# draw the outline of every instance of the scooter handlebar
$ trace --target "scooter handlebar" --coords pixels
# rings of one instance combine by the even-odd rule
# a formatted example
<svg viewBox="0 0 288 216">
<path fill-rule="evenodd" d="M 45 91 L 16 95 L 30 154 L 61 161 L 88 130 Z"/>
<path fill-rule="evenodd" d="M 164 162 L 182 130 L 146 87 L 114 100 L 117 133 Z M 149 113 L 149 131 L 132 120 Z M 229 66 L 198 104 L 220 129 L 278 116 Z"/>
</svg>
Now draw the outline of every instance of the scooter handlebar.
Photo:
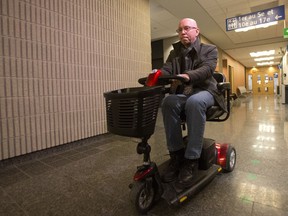
<svg viewBox="0 0 288 216">
<path fill-rule="evenodd" d="M 157 85 L 167 85 L 172 84 L 174 80 L 178 80 L 183 83 L 185 83 L 185 78 L 181 77 L 182 76 L 172 75 L 163 75 L 159 76 L 156 86 Z M 148 77 L 145 77 L 138 79 L 138 83 L 142 84 L 140 85 L 145 85 L 147 78 Z"/>
</svg>

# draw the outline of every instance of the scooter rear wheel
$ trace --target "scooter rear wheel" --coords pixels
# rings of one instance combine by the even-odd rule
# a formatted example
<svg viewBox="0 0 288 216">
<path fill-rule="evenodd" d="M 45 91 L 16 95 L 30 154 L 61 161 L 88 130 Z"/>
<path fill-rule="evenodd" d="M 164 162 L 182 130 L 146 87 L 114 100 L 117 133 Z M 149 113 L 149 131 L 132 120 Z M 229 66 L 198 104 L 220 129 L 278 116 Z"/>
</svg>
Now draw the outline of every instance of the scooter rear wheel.
<svg viewBox="0 0 288 216">
<path fill-rule="evenodd" d="M 134 182 L 130 192 L 130 199 L 131 201 L 135 206 L 138 212 L 142 214 L 146 214 L 152 207 L 154 203 L 156 193 L 151 180 L 151 183 L 150 181 L 146 179 L 146 180 Z"/>
<path fill-rule="evenodd" d="M 236 164 L 236 151 L 234 147 L 230 146 L 229 145 L 226 155 L 226 166 L 225 171 L 227 172 L 231 172 L 233 171 Z"/>
</svg>

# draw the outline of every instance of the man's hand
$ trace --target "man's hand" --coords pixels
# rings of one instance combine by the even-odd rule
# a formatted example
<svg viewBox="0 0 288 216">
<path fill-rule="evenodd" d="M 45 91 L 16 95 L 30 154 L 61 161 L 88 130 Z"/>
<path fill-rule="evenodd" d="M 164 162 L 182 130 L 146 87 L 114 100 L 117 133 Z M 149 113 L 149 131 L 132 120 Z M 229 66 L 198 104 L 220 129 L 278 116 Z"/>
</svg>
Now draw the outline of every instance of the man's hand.
<svg viewBox="0 0 288 216">
<path fill-rule="evenodd" d="M 183 77 L 185 80 L 185 82 L 187 82 L 191 79 L 190 78 L 188 74 L 178 74 L 177 76 Z"/>
</svg>

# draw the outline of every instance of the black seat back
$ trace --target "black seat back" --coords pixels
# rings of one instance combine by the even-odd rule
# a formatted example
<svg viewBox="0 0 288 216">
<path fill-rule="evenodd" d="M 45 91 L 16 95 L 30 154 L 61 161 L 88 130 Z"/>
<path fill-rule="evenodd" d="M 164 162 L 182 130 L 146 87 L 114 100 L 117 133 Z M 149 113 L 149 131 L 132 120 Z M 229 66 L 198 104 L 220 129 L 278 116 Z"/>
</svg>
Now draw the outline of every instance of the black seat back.
<svg viewBox="0 0 288 216">
<path fill-rule="evenodd" d="M 214 72 L 213 75 L 214 79 L 218 82 L 216 83 L 221 83 L 226 81 L 226 78 L 224 74 L 220 72 Z"/>
</svg>

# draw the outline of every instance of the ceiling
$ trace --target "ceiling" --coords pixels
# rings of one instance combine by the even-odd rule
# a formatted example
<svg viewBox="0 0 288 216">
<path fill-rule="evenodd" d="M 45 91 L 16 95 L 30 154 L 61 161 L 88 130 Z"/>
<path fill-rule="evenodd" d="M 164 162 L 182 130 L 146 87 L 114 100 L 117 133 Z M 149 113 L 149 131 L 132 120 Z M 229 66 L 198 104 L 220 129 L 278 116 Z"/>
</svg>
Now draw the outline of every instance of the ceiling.
<svg viewBox="0 0 288 216">
<path fill-rule="evenodd" d="M 283 38 L 283 28 L 288 26 L 288 22 L 284 20 L 279 21 L 277 25 L 266 28 L 257 29 L 245 32 L 226 31 L 226 19 L 259 11 L 283 5 L 285 5 L 285 13 L 287 18 L 288 14 L 288 0 L 201 0 L 150 0 L 151 26 L 151 35 L 152 41 L 171 37 L 177 35 L 175 30 L 178 26 L 179 20 L 186 17 L 192 18 L 196 20 L 200 29 L 200 33 L 210 41 L 236 60 L 246 67 L 252 67 L 257 66 L 253 58 L 251 58 L 249 53 L 252 52 L 271 50 L 275 49 L 274 62 L 274 66 L 279 64 L 288 44 L 288 39 Z"/>
</svg>

